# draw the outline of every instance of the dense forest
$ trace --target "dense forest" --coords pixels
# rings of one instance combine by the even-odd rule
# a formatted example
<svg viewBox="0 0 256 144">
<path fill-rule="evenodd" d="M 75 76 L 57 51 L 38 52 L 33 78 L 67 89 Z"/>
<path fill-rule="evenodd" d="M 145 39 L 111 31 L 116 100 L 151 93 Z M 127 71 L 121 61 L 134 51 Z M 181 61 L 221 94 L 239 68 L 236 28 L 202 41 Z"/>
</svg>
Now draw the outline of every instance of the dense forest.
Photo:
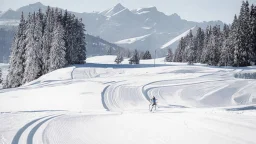
<svg viewBox="0 0 256 144">
<path fill-rule="evenodd" d="M 39 11 L 29 15 L 25 21 L 23 12 L 20 19 L 20 23 L 12 45 L 11 51 L 10 64 L 9 72 L 4 85 L 5 88 L 10 88 L 17 87 L 21 85 L 34 80 L 47 73 L 57 69 L 62 68 L 68 65 L 73 64 L 80 64 L 85 62 L 86 58 L 86 46 L 84 29 L 84 25 L 81 19 L 77 19 L 74 15 L 66 11 L 64 13 L 57 8 L 53 9 L 53 8 L 48 7 L 46 13 L 42 13 L 39 8 Z"/>
<path fill-rule="evenodd" d="M 175 53 L 174 62 L 188 62 L 188 64 L 199 63 L 205 63 L 209 65 L 218 66 L 229 66 L 242 67 L 247 66 L 254 65 L 256 61 L 256 6 L 252 5 L 250 6 L 248 1 L 243 1 L 240 12 L 239 16 L 235 16 L 233 22 L 230 26 L 225 24 L 223 30 L 217 25 L 212 27 L 210 26 L 205 30 L 199 27 L 195 35 L 193 35 L 192 31 L 185 37 L 181 39 Z"/>
</svg>

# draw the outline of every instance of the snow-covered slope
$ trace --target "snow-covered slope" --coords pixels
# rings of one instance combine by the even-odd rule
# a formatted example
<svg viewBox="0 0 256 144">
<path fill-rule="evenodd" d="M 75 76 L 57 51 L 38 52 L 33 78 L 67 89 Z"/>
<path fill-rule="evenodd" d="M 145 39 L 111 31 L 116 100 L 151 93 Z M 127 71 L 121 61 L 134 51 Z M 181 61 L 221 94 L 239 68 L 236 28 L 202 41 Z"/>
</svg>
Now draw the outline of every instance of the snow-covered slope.
<svg viewBox="0 0 256 144">
<path fill-rule="evenodd" d="M 111 144 L 122 144 L 161 143 L 166 144 L 173 143 L 188 144 L 186 143 L 213 144 L 232 144 L 236 143 L 247 144 L 256 143 L 255 135 L 256 129 L 256 84 L 255 80 L 247 80 L 234 78 L 233 74 L 240 72 L 256 72 L 256 67 L 238 68 L 230 68 L 210 67 L 199 64 L 192 66 L 180 63 L 165 63 L 164 58 L 156 59 L 156 67 L 154 67 L 154 60 L 143 60 L 140 65 L 128 65 L 128 59 L 124 60 L 123 64 L 119 65 L 114 64 L 115 56 L 101 56 L 97 57 L 88 58 L 86 65 L 77 65 L 61 69 L 45 75 L 38 79 L 19 88 L 3 90 L 0 91 L 0 143 L 54 143 L 81 144 L 85 143 L 92 144 L 98 143 Z M 158 100 L 158 109 L 153 113 L 149 112 L 149 99 L 155 96 Z"/>
<path fill-rule="evenodd" d="M 180 35 L 172 39 L 161 47 L 161 49 L 168 48 L 166 47 L 171 47 L 171 44 L 172 46 L 175 42 L 179 42 L 181 38 L 186 36 L 190 31 L 191 29 L 192 31 L 195 27 L 192 28 L 186 31 Z"/>
<path fill-rule="evenodd" d="M 133 38 L 131 38 L 123 40 L 116 42 L 114 43 L 117 44 L 131 44 L 137 41 L 144 41 L 146 37 L 150 36 L 152 34 L 148 34 L 148 35 L 141 36 Z"/>
<path fill-rule="evenodd" d="M 17 20 L 12 20 L 14 19 L 10 20 L 0 20 L 0 26 L 18 26 L 19 25 L 19 21 Z"/>
</svg>

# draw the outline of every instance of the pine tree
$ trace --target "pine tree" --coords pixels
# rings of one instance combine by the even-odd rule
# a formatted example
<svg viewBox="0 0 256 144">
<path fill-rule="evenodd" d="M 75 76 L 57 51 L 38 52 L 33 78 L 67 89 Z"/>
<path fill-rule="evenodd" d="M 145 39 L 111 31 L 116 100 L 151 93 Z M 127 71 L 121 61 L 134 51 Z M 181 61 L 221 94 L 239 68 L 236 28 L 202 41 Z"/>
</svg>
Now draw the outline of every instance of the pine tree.
<svg viewBox="0 0 256 144">
<path fill-rule="evenodd" d="M 22 13 L 19 24 L 17 33 L 15 36 L 13 44 L 12 44 L 10 61 L 9 64 L 10 64 L 9 68 L 9 72 L 7 76 L 6 81 L 4 85 L 4 88 L 13 88 L 22 85 L 22 81 L 24 74 L 23 76 L 24 71 L 25 53 L 26 42 L 24 41 L 26 38 L 25 29 L 26 31 L 26 22 Z"/>
<path fill-rule="evenodd" d="M 78 62 L 76 63 L 80 64 L 84 64 L 86 59 L 86 46 L 85 31 L 85 25 L 83 23 L 81 18 L 78 23 L 78 28 L 77 43 L 79 44 L 78 47 Z"/>
<path fill-rule="evenodd" d="M 253 4 L 251 7 L 250 20 L 250 31 L 251 29 L 250 36 L 250 43 L 249 47 L 250 47 L 249 51 L 250 53 L 249 58 L 250 56 L 250 62 L 255 64 L 256 62 L 256 8 Z"/>
<path fill-rule="evenodd" d="M 196 58 L 195 59 L 196 50 L 194 44 L 194 37 L 192 33 L 192 30 L 191 29 L 189 33 L 186 37 L 185 39 L 186 41 L 185 53 L 184 51 L 183 55 L 183 59 L 182 57 L 183 61 L 181 62 L 188 62 L 188 64 L 193 64 L 195 62 Z"/>
<path fill-rule="evenodd" d="M 115 60 L 116 64 L 118 64 L 122 63 L 123 59 L 124 60 L 122 55 L 119 53 L 116 58 Z"/>
<path fill-rule="evenodd" d="M 208 64 L 210 65 L 217 66 L 219 64 L 220 56 L 221 49 L 222 43 L 221 35 L 220 26 L 214 26 L 212 30 L 212 35 L 211 33 L 210 41 L 208 46 L 209 50 L 209 59 Z"/>
<path fill-rule="evenodd" d="M 235 66 L 235 62 L 236 60 L 235 58 L 237 51 L 234 51 L 238 49 L 238 31 L 239 27 L 238 25 L 239 23 L 236 15 L 235 15 L 233 23 L 232 23 L 230 32 L 227 42 L 228 55 L 227 56 L 228 60 L 228 64 L 227 65 L 231 66 Z"/>
<path fill-rule="evenodd" d="M 73 24 L 74 22 L 74 18 L 71 14 L 67 12 L 67 9 L 64 14 L 64 17 L 62 18 L 63 24 L 63 26 L 65 30 L 64 38 L 66 50 L 66 59 L 69 65 L 70 64 L 76 64 L 75 60 L 77 60 L 77 58 L 74 53 L 78 52 L 74 50 L 74 45 L 73 45 L 75 40 L 73 36 L 74 31 L 75 33 Z M 59 17 L 58 15 L 60 14 L 56 8 L 55 13 L 55 15 Z"/>
<path fill-rule="evenodd" d="M 201 56 L 203 52 L 204 44 L 205 35 L 203 30 L 199 27 L 196 34 L 194 42 L 196 53 L 196 61 L 194 62 L 201 62 Z"/>
<path fill-rule="evenodd" d="M 54 23 L 55 19 L 54 14 L 54 10 L 49 7 L 48 6 L 45 18 L 45 23 L 46 23 L 44 31 L 43 41 L 42 56 L 43 67 L 42 68 L 42 73 L 45 74 L 49 72 L 50 64 L 50 54 L 51 46 L 53 35 Z"/>
<path fill-rule="evenodd" d="M 182 57 L 185 50 L 185 39 L 182 37 L 177 48 L 175 52 L 174 61 L 175 62 L 181 62 L 184 60 L 182 58 L 184 57 Z"/>
<path fill-rule="evenodd" d="M 250 26 L 249 19 L 250 21 L 249 5 L 248 1 L 244 2 L 244 0 L 241 7 L 240 14 L 238 20 L 238 47 L 235 48 L 235 54 L 234 65 L 237 66 L 248 66 L 250 65 L 249 52 L 250 47 L 249 42 Z"/>
<path fill-rule="evenodd" d="M 152 57 L 149 51 L 146 51 L 142 58 L 144 60 L 152 59 Z"/>
<path fill-rule="evenodd" d="M 38 12 L 35 17 L 35 13 L 32 17 L 32 19 L 30 22 L 26 33 L 28 33 L 27 41 L 28 43 L 26 49 L 26 59 L 25 66 L 26 64 L 24 75 L 23 83 L 26 83 L 34 80 L 38 78 L 42 75 L 42 64 L 41 60 L 42 56 L 42 32 L 43 30 L 42 15 L 39 9 L 39 12 Z"/>
<path fill-rule="evenodd" d="M 165 58 L 165 61 L 168 62 L 172 62 L 173 60 L 173 53 L 171 49 L 168 49 L 168 53 Z"/>
<path fill-rule="evenodd" d="M 129 60 L 129 64 L 139 64 L 140 60 L 139 58 L 139 54 L 137 50 L 135 50 L 133 55 Z"/>
<path fill-rule="evenodd" d="M 210 39 L 212 31 L 211 25 L 210 27 L 209 25 L 206 29 L 205 34 L 204 46 L 201 57 L 201 63 L 208 63 L 210 58 L 209 59 L 210 54 L 209 47 L 210 47 L 209 43 L 210 45 Z"/>
<path fill-rule="evenodd" d="M 52 42 L 52 47 L 50 53 L 50 71 L 53 71 L 66 66 L 67 62 L 65 58 L 66 52 L 64 37 L 64 29 L 59 21 L 55 25 L 54 30 L 54 34 Z"/>
<path fill-rule="evenodd" d="M 230 65 L 230 55 L 232 55 L 232 53 L 230 53 L 230 46 L 229 46 L 230 44 L 229 39 L 230 31 L 229 26 L 225 24 L 223 30 L 223 41 L 222 45 L 220 58 L 219 65 L 222 66 L 226 66 Z"/>
<path fill-rule="evenodd" d="M 0 83 L 1 85 L 3 81 L 2 76 L 2 69 L 0 69 Z"/>
</svg>

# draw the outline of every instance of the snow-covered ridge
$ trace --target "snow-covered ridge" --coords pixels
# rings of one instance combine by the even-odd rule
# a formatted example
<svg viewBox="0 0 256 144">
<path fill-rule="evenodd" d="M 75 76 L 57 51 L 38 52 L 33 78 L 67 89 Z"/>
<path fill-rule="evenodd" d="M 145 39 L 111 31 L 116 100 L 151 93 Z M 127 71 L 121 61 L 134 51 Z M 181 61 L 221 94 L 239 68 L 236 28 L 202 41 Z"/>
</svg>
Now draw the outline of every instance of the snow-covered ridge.
<svg viewBox="0 0 256 144">
<path fill-rule="evenodd" d="M 146 40 L 144 39 L 148 37 L 152 34 L 147 34 L 147 35 L 136 37 L 127 39 L 121 40 L 117 42 L 114 43 L 117 44 L 130 44 L 134 43 L 138 41 L 141 41 Z"/>
<path fill-rule="evenodd" d="M 147 7 L 135 9 L 137 12 L 144 11 L 156 11 L 158 9 L 154 6 L 151 6 Z"/>
<path fill-rule="evenodd" d="M 0 20 L 0 25 L 7 26 L 18 26 L 19 24 L 19 20 Z"/>
<path fill-rule="evenodd" d="M 121 11 L 122 11 L 127 8 L 123 7 L 120 3 L 118 4 L 112 8 L 108 10 L 106 10 L 102 12 L 99 13 L 103 15 L 109 17 L 110 17 Z"/>
<path fill-rule="evenodd" d="M 192 28 L 186 31 L 180 35 L 172 39 L 161 47 L 161 49 L 167 48 L 168 47 L 176 42 L 178 42 L 181 38 L 186 36 L 190 31 L 191 29 L 192 31 L 195 27 Z"/>
<path fill-rule="evenodd" d="M 141 36 L 151 34 L 152 32 L 161 33 L 169 33 L 170 35 L 153 36 L 150 40 L 145 39 L 145 41 L 139 44 L 137 43 L 127 43 L 126 47 L 132 49 L 138 49 L 142 51 L 148 50 L 152 52 L 156 49 L 159 49 L 171 39 L 171 38 L 176 37 L 185 30 L 189 29 L 196 25 L 204 28 L 208 25 L 224 25 L 220 22 L 206 23 L 201 23 L 186 21 L 181 18 L 176 14 L 171 15 L 167 15 L 161 12 L 154 6 L 132 10 L 128 9 L 119 3 L 113 7 L 101 12 L 97 13 L 94 12 L 90 13 L 80 13 L 74 12 L 72 13 L 83 19 L 86 26 L 86 31 L 92 35 L 101 37 L 107 41 L 112 42 L 118 42 L 127 39 Z M 12 19 L 19 20 L 22 10 L 26 16 L 29 12 L 37 10 L 40 6 L 43 11 L 48 8 L 40 3 L 36 3 L 22 7 L 16 11 L 9 11 L 3 14 L 0 19 Z M 174 50 L 176 49 L 176 44 L 169 46 Z M 2 24 L 17 25 L 15 24 L 6 22 Z M 170 27 L 170 24 L 175 25 L 174 28 Z M 148 41 L 149 41 L 153 44 L 148 44 Z M 146 27 L 150 27 L 150 29 L 144 28 Z M 115 34 L 113 36 L 113 30 Z M 121 43 L 119 46 L 123 46 Z"/>
</svg>

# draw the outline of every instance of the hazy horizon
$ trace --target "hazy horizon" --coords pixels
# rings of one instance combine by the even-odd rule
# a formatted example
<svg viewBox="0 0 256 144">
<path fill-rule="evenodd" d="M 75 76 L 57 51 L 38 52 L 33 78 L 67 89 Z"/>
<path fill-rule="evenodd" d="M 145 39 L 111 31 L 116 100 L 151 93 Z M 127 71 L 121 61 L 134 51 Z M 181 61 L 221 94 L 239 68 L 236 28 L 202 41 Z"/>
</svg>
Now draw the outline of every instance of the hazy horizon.
<svg viewBox="0 0 256 144">
<path fill-rule="evenodd" d="M 143 7 L 155 6 L 159 11 L 163 12 L 168 15 L 176 13 L 182 18 L 187 20 L 200 22 L 205 21 L 220 20 L 226 23 L 231 23 L 235 14 L 239 12 L 242 0 L 171 0 L 173 1 L 166 0 L 162 0 L 162 2 L 155 0 L 108 0 L 109 1 L 103 0 L 96 0 L 92 1 L 88 0 L 73 0 L 72 3 L 67 0 L 20 0 L 19 1 L 13 0 L 3 0 L 3 2 L 0 6 L 0 11 L 5 11 L 10 8 L 16 10 L 21 7 L 38 2 L 41 2 L 42 4 L 67 9 L 71 11 L 78 12 L 85 12 L 102 11 L 110 8 L 114 6 L 119 3 L 131 10 Z M 256 1 L 254 0 L 250 0 L 251 3 Z"/>
</svg>

